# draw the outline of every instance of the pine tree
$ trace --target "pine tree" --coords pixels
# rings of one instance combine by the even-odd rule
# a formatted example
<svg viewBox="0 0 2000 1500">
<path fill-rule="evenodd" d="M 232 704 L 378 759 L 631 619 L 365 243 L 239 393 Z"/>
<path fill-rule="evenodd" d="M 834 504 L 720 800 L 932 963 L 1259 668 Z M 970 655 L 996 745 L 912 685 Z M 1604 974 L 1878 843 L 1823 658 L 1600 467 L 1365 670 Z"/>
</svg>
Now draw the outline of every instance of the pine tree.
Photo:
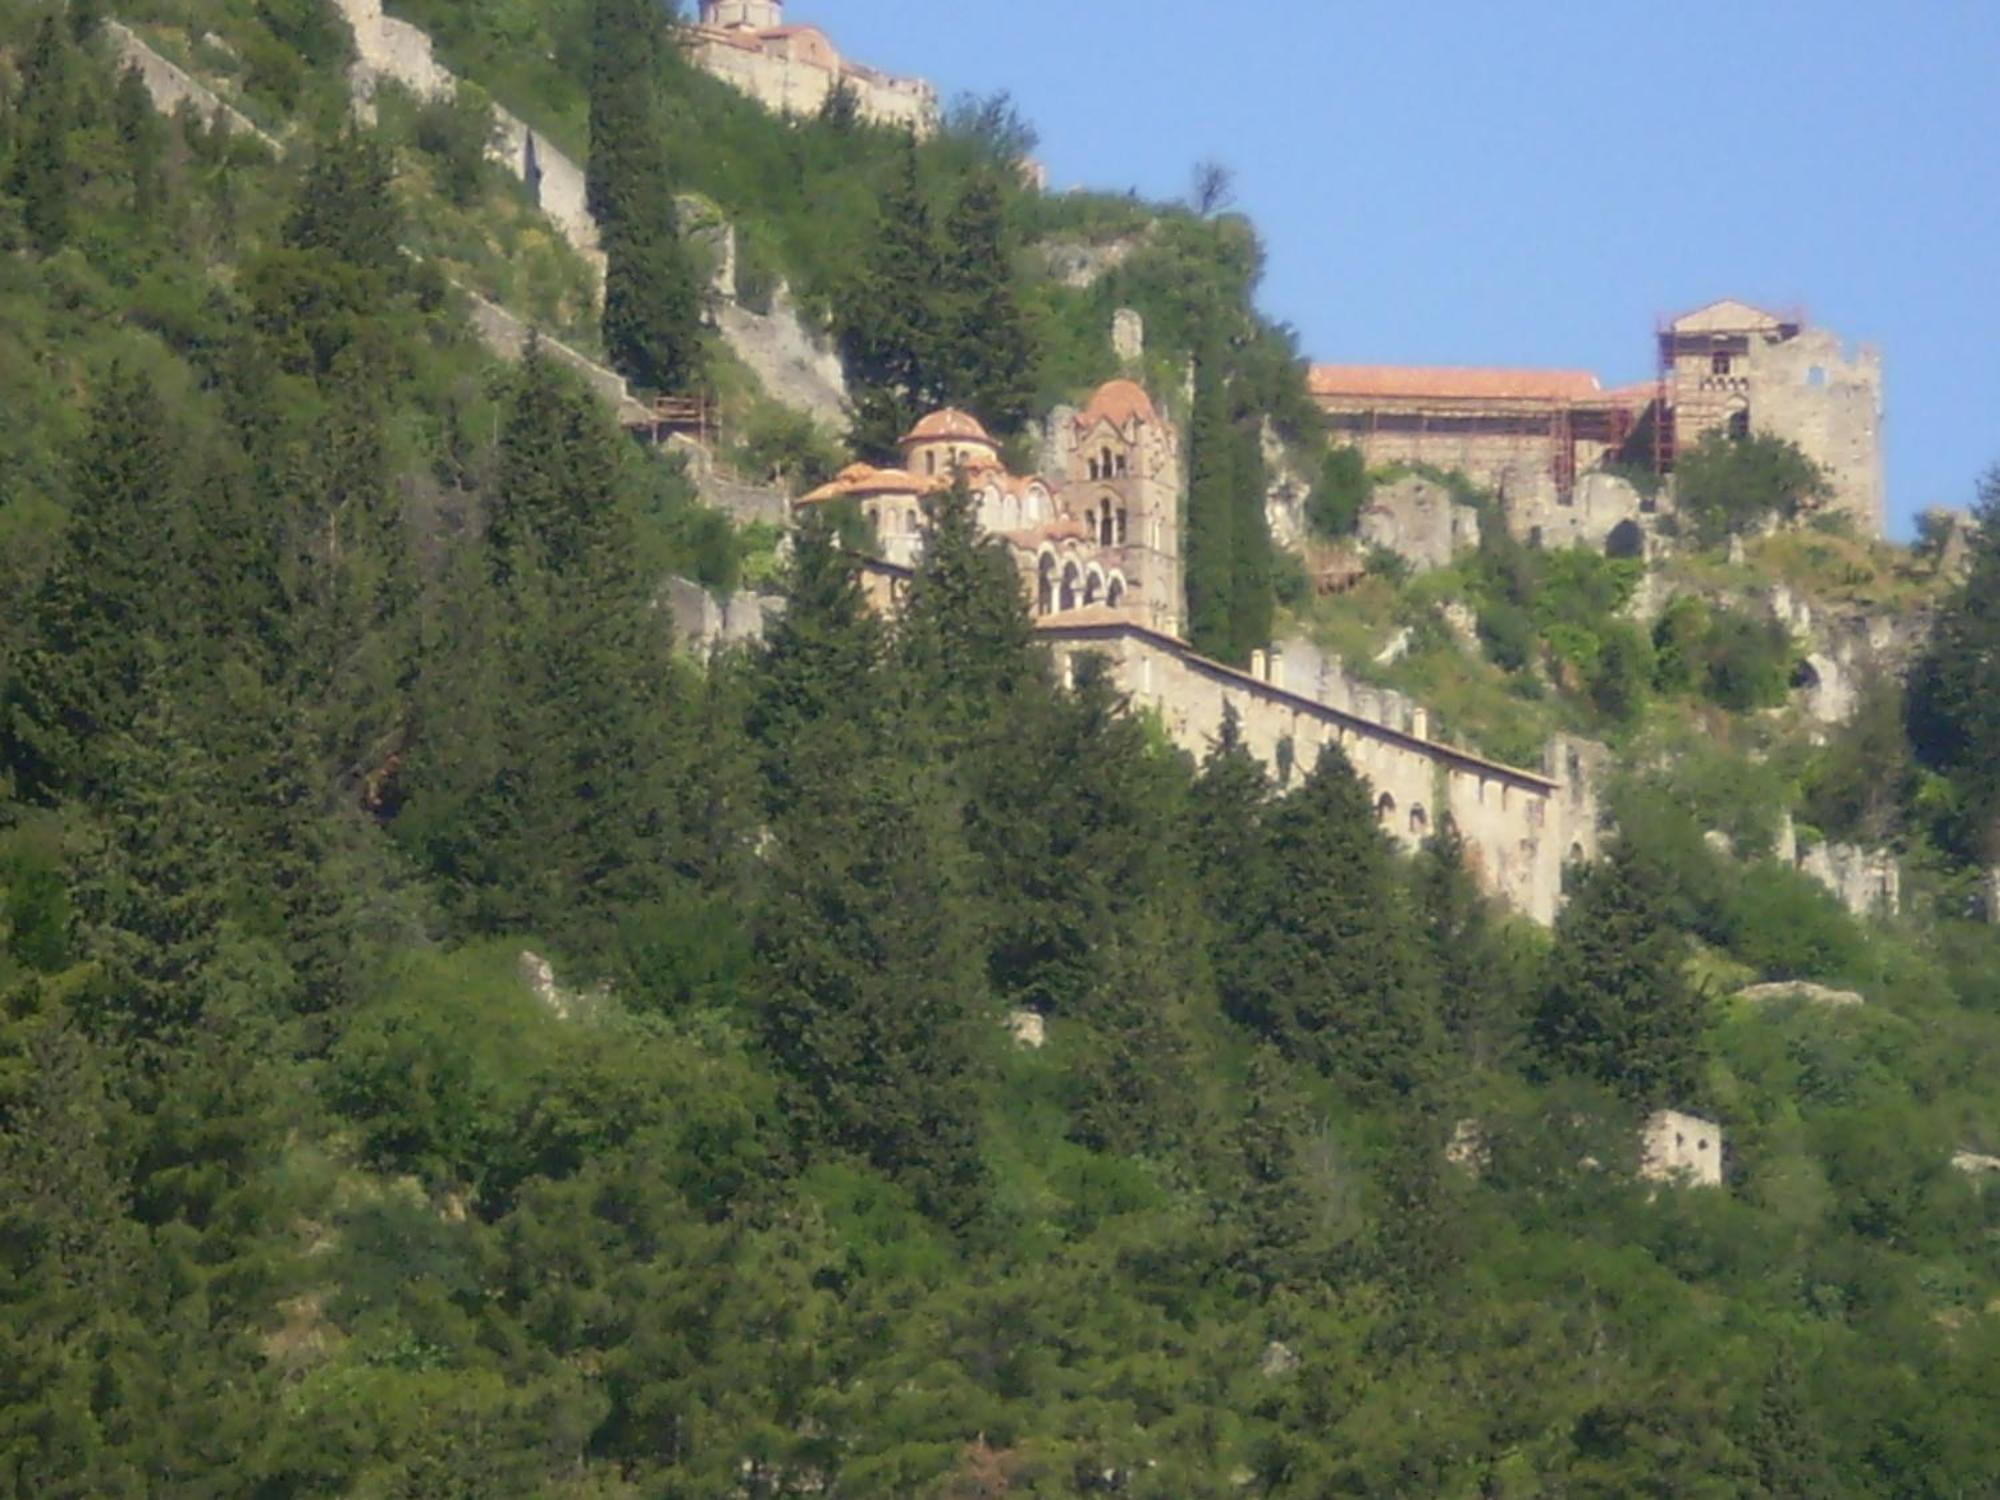
<svg viewBox="0 0 2000 1500">
<path fill-rule="evenodd" d="M 1388 840 L 1376 823 L 1367 788 L 1337 746 L 1328 745 L 1305 783 L 1271 812 L 1262 886 L 1246 894 L 1252 916 L 1228 954 L 1221 975 L 1225 1003 L 1233 1016 L 1289 1053 L 1354 1089 L 1379 1097 L 1422 1097 L 1436 1078 L 1439 1044 L 1434 997 L 1409 934 L 1409 920 Z"/>
<path fill-rule="evenodd" d="M 458 575 L 465 630 L 488 645 L 479 660 L 491 677 L 467 673 L 456 631 L 438 639 L 419 692 L 419 725 L 409 767 L 412 805 L 409 832 L 449 878 L 469 923 L 484 930 L 537 924 L 579 940 L 600 930 L 614 908 L 654 894 L 672 859 L 668 780 L 682 732 L 658 618 L 635 568 L 632 516 L 618 476 L 618 439 L 592 397 L 533 350 L 517 372 L 502 429 L 483 577 Z"/>
<path fill-rule="evenodd" d="M 146 219 L 159 211 L 166 191 L 161 172 L 166 133 L 143 80 L 135 67 L 121 72 L 112 99 L 113 127 L 126 154 L 133 187 L 132 209 L 136 217 Z"/>
<path fill-rule="evenodd" d="M 1509 961 L 1496 927 L 1490 903 L 1478 887 L 1466 860 L 1464 840 L 1448 814 L 1412 867 L 1414 910 L 1438 989 L 1440 1021 L 1454 1053 L 1475 1068 L 1491 1068 L 1503 1060 L 1518 1019 Z"/>
<path fill-rule="evenodd" d="M 94 753 L 103 737 L 130 728 L 138 708 L 141 676 L 148 646 L 177 640 L 192 593 L 181 567 L 176 533 L 188 503 L 177 447 L 165 407 L 144 375 L 130 369 L 114 369 L 93 400 L 88 426 L 76 452 L 69 491 L 70 520 L 61 555 L 38 593 L 31 615 L 31 640 L 13 684 L 8 726 L 9 756 L 23 793 L 44 800 L 92 786 Z"/>
<path fill-rule="evenodd" d="M 1682 973 L 1683 940 L 1669 922 L 1662 879 L 1631 843 L 1622 842 L 1585 873 L 1556 927 L 1556 944 L 1533 1027 L 1534 1044 L 1549 1069 L 1586 1076 L 1613 1087 L 1640 1105 L 1688 1105 L 1699 1086 L 1703 1053 L 1704 1000 Z"/>
<path fill-rule="evenodd" d="M 984 1001 L 977 928 L 953 800 L 935 766 L 905 751 L 898 718 L 888 710 L 880 625 L 862 601 L 851 568 L 821 524 L 807 523 L 795 547 L 784 616 L 759 655 L 751 729 L 763 752 L 770 814 L 767 888 L 756 922 L 762 1035 L 787 1082 L 787 1110 L 805 1141 L 851 1151 L 910 1186 L 929 1211 L 960 1225 L 978 1211 L 984 1192 L 978 1125 L 987 1046 L 997 1029 Z"/>
<path fill-rule="evenodd" d="M 942 317 L 936 293 L 941 279 L 940 254 L 929 206 L 923 192 L 915 143 L 906 140 L 878 205 L 876 225 L 855 286 L 844 300 L 838 339 L 854 396 L 853 446 L 866 457 L 884 461 L 895 455 L 897 441 L 927 409 L 943 403 L 934 361 L 941 342 Z"/>
<path fill-rule="evenodd" d="M 1762 1494 L 1770 1500 L 1811 1500 L 1839 1492 L 1817 1416 L 1808 1401 L 1805 1377 L 1789 1344 L 1780 1344 L 1760 1391 L 1750 1442 Z"/>
<path fill-rule="evenodd" d="M 386 148 L 350 125 L 319 144 L 284 229 L 284 242 L 294 250 L 322 252 L 354 270 L 377 273 L 398 283 L 404 270 L 401 215 L 393 194 L 393 164 Z"/>
<path fill-rule="evenodd" d="M 853 560 L 840 550 L 830 524 L 818 513 L 808 516 L 797 532 L 786 587 L 787 609 L 768 631 L 755 663 L 748 728 L 759 757 L 765 812 L 775 819 L 818 796 L 823 781 L 841 775 L 843 765 L 864 755 L 883 733 L 876 718 L 887 695 L 882 670 L 887 647 L 882 625 L 862 595 Z"/>
<path fill-rule="evenodd" d="M 923 551 L 898 619 L 896 646 L 901 681 L 912 704 L 938 729 L 944 755 L 955 756 L 998 735 L 1010 734 L 1013 705 L 1024 692 L 1046 696 L 1051 682 L 1045 660 L 1033 646 L 1033 630 L 1016 566 L 1004 544 L 983 535 L 963 475 L 946 492 L 927 502 Z"/>
<path fill-rule="evenodd" d="M 71 224 L 73 184 L 70 137 L 76 125 L 74 56 L 55 13 L 45 15 L 22 71 L 15 154 L 8 189 L 22 200 L 23 221 L 36 248 L 44 255 L 53 253 L 68 241 Z"/>
<path fill-rule="evenodd" d="M 96 969 L 89 991 L 78 1003 L 85 1027 L 130 1062 L 155 1066 L 191 1037 L 216 993 L 226 935 L 224 897 L 230 853 L 217 814 L 220 786 L 212 764 L 184 733 L 157 653 L 149 653 L 140 664 L 135 711 L 128 726 L 108 736 L 103 754 L 98 817 L 78 853 L 75 896 L 85 951 Z"/>
<path fill-rule="evenodd" d="M 938 297 L 942 308 L 934 379 L 944 400 L 967 408 L 998 432 L 1019 430 L 1029 417 L 1034 394 L 1032 381 L 1034 360 L 1031 331 L 1015 293 L 1011 245 L 1005 220 L 1005 200 L 995 171 L 978 170 L 962 190 L 943 226 Z"/>
</svg>

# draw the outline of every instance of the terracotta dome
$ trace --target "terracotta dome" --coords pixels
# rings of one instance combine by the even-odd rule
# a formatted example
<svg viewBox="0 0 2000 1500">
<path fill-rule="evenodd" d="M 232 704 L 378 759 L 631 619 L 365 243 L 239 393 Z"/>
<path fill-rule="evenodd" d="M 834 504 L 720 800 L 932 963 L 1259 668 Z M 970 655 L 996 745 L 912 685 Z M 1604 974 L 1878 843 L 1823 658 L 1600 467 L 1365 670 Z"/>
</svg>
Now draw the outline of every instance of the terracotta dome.
<svg viewBox="0 0 2000 1500">
<path fill-rule="evenodd" d="M 1099 387 L 1077 419 L 1078 428 L 1087 429 L 1102 419 L 1122 430 L 1136 418 L 1157 425 L 1159 420 L 1155 407 L 1144 388 L 1128 379 L 1116 379 Z"/>
<path fill-rule="evenodd" d="M 905 445 L 917 443 L 955 440 L 979 442 L 988 446 L 995 446 L 993 439 L 976 417 L 958 408 L 945 408 L 923 417 L 901 441 Z"/>
</svg>

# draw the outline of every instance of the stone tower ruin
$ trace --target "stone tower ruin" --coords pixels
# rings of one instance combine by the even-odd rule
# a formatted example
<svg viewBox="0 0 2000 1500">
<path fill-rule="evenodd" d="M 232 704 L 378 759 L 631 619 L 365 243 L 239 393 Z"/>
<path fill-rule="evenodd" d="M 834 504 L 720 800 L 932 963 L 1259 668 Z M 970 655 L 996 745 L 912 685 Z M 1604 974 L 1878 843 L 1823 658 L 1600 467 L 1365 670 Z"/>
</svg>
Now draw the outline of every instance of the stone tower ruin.
<svg viewBox="0 0 2000 1500">
<path fill-rule="evenodd" d="M 1836 334 L 1735 301 L 1723 299 L 1674 320 L 1660 332 L 1660 376 L 1669 393 L 1672 448 L 1685 451 L 1715 430 L 1738 436 L 1766 435 L 1790 441 L 1827 471 L 1832 491 L 1829 508 L 1849 515 L 1862 535 L 1881 535 L 1884 516 L 1882 449 L 1882 375 L 1879 356 L 1869 348 L 1848 351 Z"/>
</svg>

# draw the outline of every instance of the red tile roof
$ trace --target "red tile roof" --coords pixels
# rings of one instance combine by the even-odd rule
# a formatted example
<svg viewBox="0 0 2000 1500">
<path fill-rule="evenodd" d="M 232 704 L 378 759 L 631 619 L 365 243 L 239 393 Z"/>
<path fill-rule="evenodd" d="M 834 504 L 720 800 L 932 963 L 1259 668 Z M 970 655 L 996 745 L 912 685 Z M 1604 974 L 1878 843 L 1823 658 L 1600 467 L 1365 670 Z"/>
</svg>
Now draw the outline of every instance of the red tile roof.
<svg viewBox="0 0 2000 1500">
<path fill-rule="evenodd" d="M 1101 420 L 1109 421 L 1116 428 L 1123 429 L 1135 418 L 1156 424 L 1159 420 L 1155 407 L 1143 387 L 1131 380 L 1117 379 L 1100 386 L 1076 420 L 1079 429 L 1087 429 Z"/>
<path fill-rule="evenodd" d="M 1318 365 L 1309 372 L 1309 389 L 1314 396 L 1324 398 L 1586 401 L 1604 395 L 1596 377 L 1586 372 L 1541 370 Z"/>
<path fill-rule="evenodd" d="M 946 408 L 931 413 L 920 420 L 901 441 L 906 445 L 918 442 L 956 439 L 977 441 L 992 446 L 994 441 L 977 418 L 962 410 L 954 408 Z"/>
</svg>

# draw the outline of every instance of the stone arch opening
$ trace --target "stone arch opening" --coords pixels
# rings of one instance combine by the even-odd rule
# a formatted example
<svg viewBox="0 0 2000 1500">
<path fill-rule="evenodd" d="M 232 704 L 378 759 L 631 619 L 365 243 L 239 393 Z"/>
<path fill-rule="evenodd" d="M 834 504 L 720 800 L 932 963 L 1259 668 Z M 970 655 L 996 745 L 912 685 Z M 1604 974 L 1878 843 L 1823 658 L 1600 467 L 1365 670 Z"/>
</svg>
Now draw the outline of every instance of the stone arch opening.
<svg viewBox="0 0 2000 1500">
<path fill-rule="evenodd" d="M 1408 818 L 1408 827 L 1411 834 L 1419 838 L 1428 837 L 1430 830 L 1430 823 L 1426 809 L 1420 802 L 1412 806 Z"/>
<path fill-rule="evenodd" d="M 1809 658 L 1802 658 L 1796 663 L 1791 676 L 1790 685 L 1793 690 L 1812 692 L 1822 687 L 1822 678 L 1820 672 Z"/>
<path fill-rule="evenodd" d="M 1122 607 L 1126 596 L 1126 583 L 1122 575 L 1114 573 L 1110 576 L 1106 590 L 1106 604 L 1113 608 Z"/>
<path fill-rule="evenodd" d="M 1393 817 L 1397 809 L 1397 805 L 1393 797 L 1389 793 L 1385 792 L 1378 797 L 1376 805 L 1376 812 L 1379 819 L 1386 821 Z"/>
<path fill-rule="evenodd" d="M 1751 417 L 1748 407 L 1740 407 L 1729 414 L 1727 421 L 1727 434 L 1733 440 L 1747 440 L 1751 434 Z"/>
<path fill-rule="evenodd" d="M 1645 548 L 1645 538 L 1643 530 L 1636 521 L 1628 518 L 1613 528 L 1607 536 L 1604 555 L 1613 559 L 1635 559 L 1643 556 Z"/>
<path fill-rule="evenodd" d="M 1102 595 L 1104 578 L 1100 569 L 1093 565 L 1086 575 L 1082 602 L 1086 606 L 1097 604 Z"/>
<path fill-rule="evenodd" d="M 1037 614 L 1048 615 L 1054 606 L 1056 583 L 1055 577 L 1056 569 L 1055 559 L 1052 553 L 1044 552 L 1039 557 L 1037 568 Z"/>
<path fill-rule="evenodd" d="M 1113 531 L 1113 521 L 1112 506 L 1109 498 L 1100 502 L 1097 526 L 1099 546 L 1108 547 L 1112 545 Z"/>
<path fill-rule="evenodd" d="M 1081 570 L 1073 559 L 1065 565 L 1062 571 L 1059 599 L 1060 610 L 1067 611 L 1076 608 L 1081 585 Z"/>
</svg>

